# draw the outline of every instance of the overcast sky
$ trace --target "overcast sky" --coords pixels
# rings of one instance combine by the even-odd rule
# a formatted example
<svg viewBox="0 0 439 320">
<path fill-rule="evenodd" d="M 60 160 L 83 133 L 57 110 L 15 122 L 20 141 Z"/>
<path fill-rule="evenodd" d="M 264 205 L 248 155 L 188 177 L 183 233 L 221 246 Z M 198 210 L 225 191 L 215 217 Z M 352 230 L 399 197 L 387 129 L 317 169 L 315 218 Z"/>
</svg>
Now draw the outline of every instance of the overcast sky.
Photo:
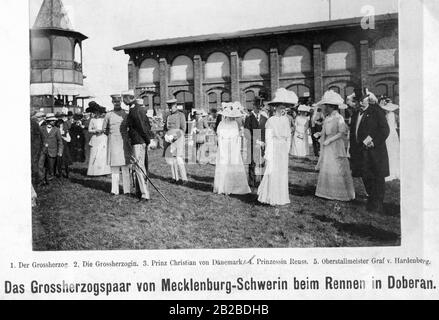
<svg viewBox="0 0 439 320">
<path fill-rule="evenodd" d="M 122 52 L 116 52 L 112 48 L 116 46 L 147 39 L 157 39 L 242 30 L 327 20 L 329 16 L 328 0 L 162 0 L 62 0 L 69 13 L 74 29 L 90 37 L 83 44 L 83 55 L 84 73 L 87 77 L 85 82 L 95 96 L 97 102 L 107 107 L 111 106 L 109 94 L 126 90 L 128 86 L 127 64 L 129 57 Z M 360 16 L 362 7 L 369 5 L 374 6 L 376 14 L 397 12 L 398 0 L 332 0 L 332 19 L 337 19 Z M 30 25 L 32 26 L 43 0 L 29 0 L 30 8 Z"/>
</svg>

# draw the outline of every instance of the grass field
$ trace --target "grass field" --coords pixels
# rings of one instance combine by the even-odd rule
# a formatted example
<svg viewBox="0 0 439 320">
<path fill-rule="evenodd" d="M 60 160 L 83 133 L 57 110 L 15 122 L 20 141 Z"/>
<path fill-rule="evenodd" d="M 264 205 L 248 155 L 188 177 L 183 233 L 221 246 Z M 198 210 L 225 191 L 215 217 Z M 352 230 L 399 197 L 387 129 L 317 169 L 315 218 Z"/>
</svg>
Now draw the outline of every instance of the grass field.
<svg viewBox="0 0 439 320">
<path fill-rule="evenodd" d="M 345 247 L 380 246 L 396 246 L 400 244 L 400 191 L 399 180 L 386 184 L 385 215 L 365 211 L 365 190 L 360 180 L 354 179 L 358 199 L 348 203 L 324 200 L 314 196 L 317 174 L 313 169 L 316 163 L 314 159 L 301 160 L 291 159 L 289 176 L 291 205 L 274 207 L 258 204 L 255 194 L 244 196 L 225 196 L 212 193 L 215 167 L 210 165 L 203 166 L 195 164 L 187 165 L 190 183 L 184 186 L 172 184 L 170 180 L 170 170 L 161 156 L 161 150 L 149 152 L 151 177 L 158 188 L 171 200 L 169 205 L 151 188 L 152 200 L 146 203 L 129 196 L 110 196 L 111 177 L 86 177 L 86 164 L 73 164 L 70 179 L 57 179 L 50 185 L 36 189 L 38 196 L 37 205 L 33 210 L 33 246 L 36 251 L 65 250 L 183 249 L 222 248 Z"/>
</svg>

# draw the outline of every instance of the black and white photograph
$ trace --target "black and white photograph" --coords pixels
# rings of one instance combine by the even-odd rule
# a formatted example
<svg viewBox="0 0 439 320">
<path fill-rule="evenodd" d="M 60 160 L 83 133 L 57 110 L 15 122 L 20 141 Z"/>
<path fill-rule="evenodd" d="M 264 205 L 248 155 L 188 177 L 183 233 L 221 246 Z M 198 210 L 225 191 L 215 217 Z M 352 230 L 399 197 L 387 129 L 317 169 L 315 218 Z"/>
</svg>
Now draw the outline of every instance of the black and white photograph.
<svg viewBox="0 0 439 320">
<path fill-rule="evenodd" d="M 29 0 L 30 159 L 32 190 L 32 250 L 40 251 L 295 248 L 399 247 L 405 236 L 401 230 L 401 205 L 400 134 L 415 124 L 400 122 L 400 111 L 414 107 L 400 101 L 399 16 L 397 0 L 278 0 L 268 1 L 198 0 L 176 1 L 128 0 Z"/>
</svg>

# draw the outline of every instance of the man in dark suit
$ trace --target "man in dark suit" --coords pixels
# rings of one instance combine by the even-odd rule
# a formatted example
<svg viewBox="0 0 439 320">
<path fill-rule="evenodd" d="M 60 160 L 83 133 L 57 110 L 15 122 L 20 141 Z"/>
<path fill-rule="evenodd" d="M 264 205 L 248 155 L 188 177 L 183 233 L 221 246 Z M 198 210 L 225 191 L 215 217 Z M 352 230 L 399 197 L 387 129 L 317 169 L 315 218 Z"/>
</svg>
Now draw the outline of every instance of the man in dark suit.
<svg viewBox="0 0 439 320">
<path fill-rule="evenodd" d="M 389 129 L 384 112 L 377 104 L 376 97 L 366 89 L 363 91 L 356 89 L 353 102 L 359 106 L 353 115 L 350 130 L 350 148 L 352 172 L 354 177 L 361 177 L 369 196 L 367 206 L 367 211 L 374 211 L 378 213 L 383 213 L 383 203 L 385 191 L 385 179 L 389 174 L 389 163 L 387 150 L 385 142 L 389 134 Z"/>
<path fill-rule="evenodd" d="M 147 110 L 143 105 L 143 99 L 136 99 L 134 103 L 134 107 L 130 109 L 127 119 L 128 133 L 131 144 L 133 148 L 133 155 L 138 161 L 138 166 L 135 167 L 135 171 L 141 194 L 141 200 L 149 200 L 150 198 L 147 182 L 144 177 L 143 172 L 147 174 L 147 170 L 145 163 L 145 159 L 147 159 L 147 148 L 150 143 L 151 127 L 147 114 Z"/>
<path fill-rule="evenodd" d="M 249 164 L 249 185 L 255 188 L 259 186 L 263 174 L 262 170 L 263 166 L 263 158 L 265 138 L 265 126 L 268 119 L 260 113 L 261 104 L 256 104 L 251 112 L 246 118 L 244 123 L 246 144 L 247 146 L 247 153 L 246 164 Z"/>
<path fill-rule="evenodd" d="M 40 154 L 42 146 L 42 140 L 41 125 L 44 121 L 45 116 L 43 112 L 37 112 L 32 115 L 31 120 L 31 165 L 32 179 L 34 182 L 38 181 L 39 173 L 39 166 L 38 166 Z"/>
<path fill-rule="evenodd" d="M 63 143 L 60 131 L 55 125 L 57 119 L 54 114 L 46 114 L 46 125 L 42 126 L 41 128 L 42 146 L 38 163 L 40 184 L 46 184 L 50 181 L 54 179 L 55 165 L 57 157 L 62 157 L 63 151 Z M 47 161 L 48 177 L 45 169 L 46 165 Z"/>
</svg>

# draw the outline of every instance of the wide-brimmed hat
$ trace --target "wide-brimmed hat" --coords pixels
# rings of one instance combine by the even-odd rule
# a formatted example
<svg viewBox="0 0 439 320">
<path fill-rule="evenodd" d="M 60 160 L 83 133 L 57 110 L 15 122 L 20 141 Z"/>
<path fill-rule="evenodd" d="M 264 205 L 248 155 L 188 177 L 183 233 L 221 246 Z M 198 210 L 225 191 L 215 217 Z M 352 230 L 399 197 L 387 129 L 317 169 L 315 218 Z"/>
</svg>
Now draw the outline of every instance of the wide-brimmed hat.
<svg viewBox="0 0 439 320">
<path fill-rule="evenodd" d="M 239 118 L 243 116 L 244 115 L 244 111 L 242 105 L 238 102 L 235 102 L 231 103 L 222 103 L 222 110 L 217 113 L 220 114 L 224 117 L 235 118 Z"/>
<path fill-rule="evenodd" d="M 394 112 L 395 110 L 399 109 L 399 106 L 395 104 L 391 103 L 387 103 L 386 105 L 380 107 L 383 109 L 390 112 Z"/>
<path fill-rule="evenodd" d="M 301 112 L 308 112 L 308 114 L 311 110 L 311 107 L 306 105 L 301 105 L 298 107 L 298 111 Z"/>
<path fill-rule="evenodd" d="M 295 92 L 288 90 L 284 88 L 280 88 L 275 92 L 275 96 L 273 100 L 267 103 L 270 105 L 282 104 L 293 105 L 297 104 L 299 99 L 295 93 Z"/>
<path fill-rule="evenodd" d="M 132 96 L 134 97 L 135 95 L 134 90 L 130 90 L 126 91 L 122 92 L 122 94 L 120 95 L 125 96 Z"/>
<path fill-rule="evenodd" d="M 343 103 L 344 105 L 344 100 L 339 94 L 332 90 L 327 90 L 329 91 L 326 91 L 321 100 L 322 101 L 317 102 L 316 106 L 327 104 L 341 106 Z"/>
<path fill-rule="evenodd" d="M 47 113 L 49 114 L 46 114 L 45 120 L 48 121 L 56 121 L 58 120 L 55 115 L 56 114 L 51 113 Z"/>
</svg>

